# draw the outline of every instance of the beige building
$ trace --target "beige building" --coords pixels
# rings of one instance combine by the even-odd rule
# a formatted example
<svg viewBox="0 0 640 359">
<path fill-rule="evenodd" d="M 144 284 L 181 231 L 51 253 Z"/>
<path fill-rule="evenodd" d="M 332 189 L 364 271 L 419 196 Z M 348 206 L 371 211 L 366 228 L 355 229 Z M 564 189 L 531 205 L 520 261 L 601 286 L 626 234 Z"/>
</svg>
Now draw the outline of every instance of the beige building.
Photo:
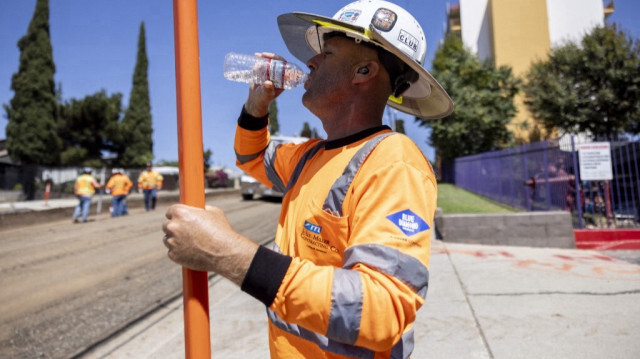
<svg viewBox="0 0 640 359">
<path fill-rule="evenodd" d="M 606 5 L 602 0 L 459 0 L 459 5 L 450 5 L 448 9 L 447 33 L 460 36 L 464 44 L 482 60 L 491 61 L 495 66 L 507 65 L 512 67 L 515 75 L 522 77 L 528 70 L 532 62 L 544 59 L 549 53 L 551 48 L 570 42 L 579 42 L 583 36 L 597 26 L 602 26 L 605 20 L 614 10 L 613 0 L 607 1 Z M 535 121 L 525 107 L 522 95 L 516 98 L 518 113 L 511 123 L 510 128 L 518 141 L 528 142 L 529 133 L 535 125 Z"/>
</svg>

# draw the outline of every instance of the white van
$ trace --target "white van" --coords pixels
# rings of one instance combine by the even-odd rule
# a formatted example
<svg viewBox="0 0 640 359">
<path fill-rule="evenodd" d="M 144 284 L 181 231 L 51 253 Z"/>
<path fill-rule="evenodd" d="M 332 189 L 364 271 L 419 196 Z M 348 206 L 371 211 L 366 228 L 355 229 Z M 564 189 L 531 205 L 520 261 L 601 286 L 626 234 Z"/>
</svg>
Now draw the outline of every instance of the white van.
<svg viewBox="0 0 640 359">
<path fill-rule="evenodd" d="M 241 191 L 243 200 L 251 200 L 255 197 L 274 198 L 282 198 L 284 194 L 280 192 L 267 187 L 252 177 L 244 173 L 240 178 Z M 275 144 L 292 143 L 298 144 L 309 140 L 305 137 L 296 137 L 273 135 L 271 138 L 271 142 Z"/>
</svg>

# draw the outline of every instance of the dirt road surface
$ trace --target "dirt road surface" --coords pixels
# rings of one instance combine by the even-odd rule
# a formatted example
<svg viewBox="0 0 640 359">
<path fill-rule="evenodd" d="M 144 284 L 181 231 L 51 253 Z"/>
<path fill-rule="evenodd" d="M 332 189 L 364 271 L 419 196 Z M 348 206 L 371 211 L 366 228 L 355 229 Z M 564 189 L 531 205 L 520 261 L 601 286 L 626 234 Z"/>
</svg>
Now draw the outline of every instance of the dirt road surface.
<svg viewBox="0 0 640 359">
<path fill-rule="evenodd" d="M 161 228 L 167 206 L 160 206 L 155 211 L 146 212 L 142 209 L 132 210 L 129 216 L 112 219 L 104 216 L 84 224 L 72 224 L 70 220 L 47 223 L 0 231 L 0 354 L 0 358 L 67 358 L 79 355 L 86 349 L 181 294 L 182 283 L 181 268 L 167 258 Z M 213 200 L 207 203 L 222 208 L 235 229 L 258 243 L 266 243 L 274 237 L 281 203 L 260 201 L 244 201 L 233 197 Z"/>
</svg>

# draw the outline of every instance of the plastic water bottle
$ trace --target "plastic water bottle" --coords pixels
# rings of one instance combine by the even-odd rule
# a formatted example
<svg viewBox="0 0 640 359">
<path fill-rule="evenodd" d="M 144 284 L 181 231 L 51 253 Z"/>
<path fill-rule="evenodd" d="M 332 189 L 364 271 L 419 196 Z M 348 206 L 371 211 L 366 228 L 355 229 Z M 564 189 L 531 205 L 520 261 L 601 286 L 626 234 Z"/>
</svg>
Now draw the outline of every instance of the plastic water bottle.
<svg viewBox="0 0 640 359">
<path fill-rule="evenodd" d="M 289 62 L 280 60 L 265 58 L 257 56 L 233 53 L 229 53 L 225 56 L 224 69 L 224 77 L 229 80 L 247 83 L 254 83 L 261 84 L 268 79 L 273 82 L 276 88 L 292 89 L 302 84 L 306 81 L 308 75 L 297 65 Z"/>
</svg>

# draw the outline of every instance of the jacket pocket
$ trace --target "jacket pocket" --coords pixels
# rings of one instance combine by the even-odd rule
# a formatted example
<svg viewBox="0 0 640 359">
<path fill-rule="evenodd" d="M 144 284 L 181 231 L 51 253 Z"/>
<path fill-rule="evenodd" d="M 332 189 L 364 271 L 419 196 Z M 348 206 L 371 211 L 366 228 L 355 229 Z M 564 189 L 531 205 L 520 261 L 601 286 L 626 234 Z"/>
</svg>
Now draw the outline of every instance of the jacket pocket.
<svg viewBox="0 0 640 359">
<path fill-rule="evenodd" d="M 313 258 L 316 258 L 315 263 L 324 265 L 328 264 L 337 267 L 341 267 L 344 251 L 346 247 L 349 234 L 348 216 L 339 217 L 323 210 L 313 199 L 308 205 L 308 210 L 309 216 L 305 219 L 301 234 L 302 244 L 299 249 L 304 251 Z"/>
</svg>

